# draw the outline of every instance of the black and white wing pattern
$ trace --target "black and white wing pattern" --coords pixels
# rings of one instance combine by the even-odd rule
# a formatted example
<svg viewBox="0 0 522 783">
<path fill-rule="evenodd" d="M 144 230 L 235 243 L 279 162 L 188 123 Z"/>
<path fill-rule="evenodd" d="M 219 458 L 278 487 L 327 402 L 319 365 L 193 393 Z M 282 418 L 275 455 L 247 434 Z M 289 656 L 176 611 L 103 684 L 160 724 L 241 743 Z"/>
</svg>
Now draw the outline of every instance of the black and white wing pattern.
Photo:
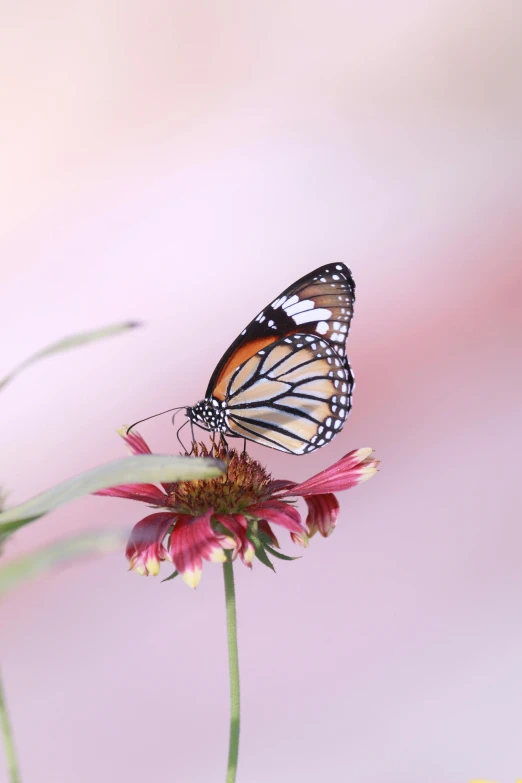
<svg viewBox="0 0 522 783">
<path fill-rule="evenodd" d="M 313 334 L 331 343 L 340 357 L 345 356 L 345 346 L 352 318 L 355 298 L 355 284 L 350 271 L 343 263 L 323 266 L 297 280 L 260 312 L 241 333 L 225 353 L 215 368 L 208 385 L 206 397 L 219 396 L 221 382 L 244 361 L 263 347 L 279 339 L 292 334 Z"/>
<path fill-rule="evenodd" d="M 354 380 L 345 347 L 353 313 L 355 286 L 350 270 L 342 263 L 321 267 L 298 280 L 263 309 L 242 332 L 222 357 L 210 379 L 205 399 L 187 411 L 191 421 L 207 430 L 246 439 L 293 454 L 305 454 L 324 446 L 341 430 L 351 408 Z"/>
<path fill-rule="evenodd" d="M 320 338 L 305 334 L 295 334 L 274 343 L 258 352 L 237 369 L 231 376 L 226 395 L 227 426 L 230 433 L 270 447 L 295 454 L 305 454 L 325 445 L 341 431 L 351 407 L 353 377 L 349 368 L 328 342 Z"/>
</svg>

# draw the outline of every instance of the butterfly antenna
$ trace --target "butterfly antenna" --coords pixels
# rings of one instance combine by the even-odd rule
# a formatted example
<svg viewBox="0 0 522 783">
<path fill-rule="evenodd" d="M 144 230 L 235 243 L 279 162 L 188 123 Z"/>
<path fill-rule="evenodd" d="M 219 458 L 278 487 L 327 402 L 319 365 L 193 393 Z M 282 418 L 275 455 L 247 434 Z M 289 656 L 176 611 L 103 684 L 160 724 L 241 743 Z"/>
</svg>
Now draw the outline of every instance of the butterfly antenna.
<svg viewBox="0 0 522 783">
<path fill-rule="evenodd" d="M 150 416 L 136 422 L 130 426 L 127 430 L 126 434 L 128 434 L 135 426 L 148 420 L 165 414 L 169 412 L 176 411 L 187 408 L 187 406 L 180 406 L 176 408 L 169 409 L 160 413 Z"/>
</svg>

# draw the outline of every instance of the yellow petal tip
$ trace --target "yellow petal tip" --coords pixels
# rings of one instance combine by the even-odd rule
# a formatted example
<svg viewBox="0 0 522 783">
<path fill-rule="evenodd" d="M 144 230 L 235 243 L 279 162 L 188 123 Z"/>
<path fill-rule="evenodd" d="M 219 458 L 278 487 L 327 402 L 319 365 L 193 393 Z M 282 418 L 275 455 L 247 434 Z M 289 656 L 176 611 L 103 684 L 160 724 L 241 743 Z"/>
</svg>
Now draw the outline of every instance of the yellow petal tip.
<svg viewBox="0 0 522 783">
<path fill-rule="evenodd" d="M 250 564 L 253 562 L 255 555 L 255 549 L 252 547 L 250 547 L 245 550 L 244 555 L 244 559 L 246 563 Z"/>
<path fill-rule="evenodd" d="M 149 574 L 149 575 L 156 576 L 160 573 L 160 562 L 155 559 L 149 559 L 146 564 L 146 568 Z"/>
<path fill-rule="evenodd" d="M 227 557 L 223 549 L 220 547 L 215 549 L 212 553 L 209 558 L 210 561 L 216 563 L 222 563 L 226 562 Z"/>
<path fill-rule="evenodd" d="M 187 585 L 193 589 L 197 587 L 201 578 L 201 569 L 196 569 L 193 571 L 186 571 L 181 574 L 183 580 Z"/>
</svg>

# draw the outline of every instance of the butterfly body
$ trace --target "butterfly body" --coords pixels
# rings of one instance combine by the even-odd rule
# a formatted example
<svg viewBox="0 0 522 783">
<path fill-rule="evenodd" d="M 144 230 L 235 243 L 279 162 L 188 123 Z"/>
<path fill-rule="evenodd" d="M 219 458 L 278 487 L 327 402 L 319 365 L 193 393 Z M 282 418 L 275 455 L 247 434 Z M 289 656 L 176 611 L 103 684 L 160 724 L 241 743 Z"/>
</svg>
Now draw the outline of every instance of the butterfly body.
<svg viewBox="0 0 522 783">
<path fill-rule="evenodd" d="M 194 406 L 187 409 L 188 415 L 191 421 L 202 427 L 212 432 L 220 432 L 224 434 L 228 431 L 226 403 L 219 401 L 212 396 L 201 401 Z"/>
<path fill-rule="evenodd" d="M 293 454 L 304 454 L 326 445 L 343 427 L 350 410 L 354 378 L 344 349 L 353 311 L 355 285 L 350 272 L 345 265 L 324 265 L 298 280 L 255 317 L 222 357 L 210 379 L 205 399 L 187 410 L 188 417 L 196 425 L 210 431 L 243 438 Z"/>
</svg>

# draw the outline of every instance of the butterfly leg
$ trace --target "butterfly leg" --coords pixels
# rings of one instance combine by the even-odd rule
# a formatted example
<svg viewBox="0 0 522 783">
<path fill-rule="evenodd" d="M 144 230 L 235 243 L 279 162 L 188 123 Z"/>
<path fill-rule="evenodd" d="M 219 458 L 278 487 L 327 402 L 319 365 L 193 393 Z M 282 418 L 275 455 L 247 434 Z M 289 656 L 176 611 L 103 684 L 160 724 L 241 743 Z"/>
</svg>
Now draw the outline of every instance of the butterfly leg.
<svg viewBox="0 0 522 783">
<path fill-rule="evenodd" d="M 246 446 L 247 440 L 247 439 L 241 436 L 235 435 L 229 435 L 229 437 L 230 437 L 238 439 L 243 439 L 243 446 L 242 455 L 247 454 Z"/>
<path fill-rule="evenodd" d="M 194 432 L 194 426 L 192 420 L 190 420 L 191 431 L 192 443 L 192 447 L 190 453 L 189 451 L 189 455 L 192 455 L 195 449 L 196 443 Z"/>
<path fill-rule="evenodd" d="M 180 426 L 177 431 L 176 434 L 177 439 L 183 449 L 184 452 L 186 456 L 188 456 L 188 452 L 184 444 L 181 439 L 179 434 L 181 430 L 185 427 L 188 422 L 188 419 L 185 423 Z"/>
</svg>

